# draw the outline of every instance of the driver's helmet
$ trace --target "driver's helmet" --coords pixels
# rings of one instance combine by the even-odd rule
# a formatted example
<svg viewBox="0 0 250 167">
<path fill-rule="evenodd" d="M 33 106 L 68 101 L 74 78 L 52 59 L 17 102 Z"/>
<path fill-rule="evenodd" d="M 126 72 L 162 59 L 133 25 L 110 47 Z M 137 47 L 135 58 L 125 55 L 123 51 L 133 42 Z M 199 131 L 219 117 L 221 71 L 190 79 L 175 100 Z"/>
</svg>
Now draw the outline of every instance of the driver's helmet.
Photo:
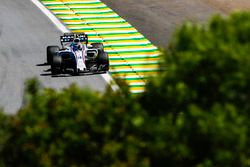
<svg viewBox="0 0 250 167">
<path fill-rule="evenodd" d="M 79 38 L 75 38 L 73 42 L 73 44 L 77 46 L 80 45 L 80 39 Z"/>
<path fill-rule="evenodd" d="M 82 49 L 81 45 L 80 40 L 79 38 L 75 38 L 73 41 L 73 45 L 72 46 L 74 51 L 81 49 Z"/>
</svg>

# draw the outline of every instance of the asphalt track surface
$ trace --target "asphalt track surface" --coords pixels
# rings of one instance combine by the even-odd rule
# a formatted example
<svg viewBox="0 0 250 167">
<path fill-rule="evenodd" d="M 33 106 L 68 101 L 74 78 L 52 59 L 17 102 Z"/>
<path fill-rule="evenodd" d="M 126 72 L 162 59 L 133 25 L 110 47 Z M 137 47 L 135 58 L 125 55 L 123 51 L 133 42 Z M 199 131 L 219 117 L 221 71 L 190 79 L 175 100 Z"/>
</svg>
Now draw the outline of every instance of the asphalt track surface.
<svg viewBox="0 0 250 167">
<path fill-rule="evenodd" d="M 212 15 L 216 14 L 220 14 L 224 15 L 229 13 L 236 9 L 250 10 L 250 0 L 185 0 L 101 0 L 105 3 L 117 13 L 131 24 L 140 32 L 154 44 L 161 47 L 166 47 L 174 32 L 177 27 L 178 27 L 186 21 L 205 23 Z"/>
<path fill-rule="evenodd" d="M 219 13 L 222 15 L 223 11 L 216 7 L 219 5 L 211 5 L 205 0 L 101 0 L 105 3 L 122 17 L 125 19 L 154 44 L 161 47 L 166 47 L 172 35 L 176 28 L 186 21 L 197 22 L 205 22 L 211 15 Z"/>
<path fill-rule="evenodd" d="M 42 86 L 54 88 L 58 89 L 66 87 L 73 83 L 76 83 L 80 86 L 89 88 L 98 91 L 104 91 L 107 84 L 101 76 L 102 75 L 95 75 L 73 76 L 67 75 L 59 77 L 52 77 L 50 71 L 46 71 L 51 67 L 44 65 L 46 58 L 46 49 L 47 45 L 59 45 L 59 37 L 61 33 L 45 15 L 29 0 L 0 0 L 0 75 L 0 104 L 6 113 L 15 113 L 22 106 L 23 100 L 24 83 L 28 78 L 37 77 L 41 82 Z"/>
</svg>

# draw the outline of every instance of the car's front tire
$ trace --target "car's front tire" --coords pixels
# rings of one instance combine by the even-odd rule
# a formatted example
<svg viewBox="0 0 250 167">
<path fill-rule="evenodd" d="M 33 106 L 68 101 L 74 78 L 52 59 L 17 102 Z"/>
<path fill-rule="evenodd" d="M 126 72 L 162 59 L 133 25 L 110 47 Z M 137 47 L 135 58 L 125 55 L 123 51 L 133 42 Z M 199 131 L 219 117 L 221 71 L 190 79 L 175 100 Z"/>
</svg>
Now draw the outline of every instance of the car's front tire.
<svg viewBox="0 0 250 167">
<path fill-rule="evenodd" d="M 73 70 L 73 74 L 74 76 L 78 76 L 79 75 L 79 71 L 76 66 L 75 68 L 74 66 Z"/>
<path fill-rule="evenodd" d="M 104 52 L 99 53 L 98 58 L 98 66 L 101 67 L 102 66 L 101 72 L 102 71 L 108 71 L 109 69 L 109 60 L 108 53 L 103 51 Z"/>
<path fill-rule="evenodd" d="M 60 74 L 61 73 L 62 65 L 62 57 L 58 55 L 54 54 L 52 57 L 51 67 L 51 71 L 52 75 Z"/>
</svg>

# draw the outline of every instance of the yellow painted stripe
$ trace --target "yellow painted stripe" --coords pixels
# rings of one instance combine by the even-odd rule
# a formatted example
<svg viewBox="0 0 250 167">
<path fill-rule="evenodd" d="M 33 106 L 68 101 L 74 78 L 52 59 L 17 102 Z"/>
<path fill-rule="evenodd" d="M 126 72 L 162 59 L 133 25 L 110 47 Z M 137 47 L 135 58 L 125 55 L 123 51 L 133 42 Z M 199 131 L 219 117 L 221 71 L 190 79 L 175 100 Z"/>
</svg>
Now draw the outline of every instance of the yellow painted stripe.
<svg viewBox="0 0 250 167">
<path fill-rule="evenodd" d="M 133 93 L 141 93 L 145 91 L 145 88 L 144 87 L 141 87 L 137 88 L 132 88 L 129 90 Z"/>
<path fill-rule="evenodd" d="M 126 23 L 120 23 L 114 24 L 110 23 L 112 24 L 80 24 L 68 25 L 68 28 L 73 29 L 73 28 L 76 29 L 82 29 L 86 28 L 84 29 L 91 28 L 128 28 L 133 27 L 130 24 Z"/>
<path fill-rule="evenodd" d="M 99 4 L 71 4 L 67 5 L 68 7 L 73 8 L 92 8 L 103 7 L 107 7 L 105 4 L 101 3 Z"/>
<path fill-rule="evenodd" d="M 72 32 L 78 33 L 82 32 L 86 32 L 85 33 L 90 35 L 93 34 L 91 35 L 96 34 L 102 34 L 100 35 L 105 34 L 109 34 L 112 30 L 112 33 L 118 33 L 116 34 L 122 33 L 126 33 L 130 32 L 130 33 L 138 31 L 133 28 L 125 28 L 127 29 L 122 29 L 106 30 L 72 30 Z"/>
<path fill-rule="evenodd" d="M 90 24 L 93 23 L 91 24 L 100 23 L 117 23 L 124 22 L 124 20 L 120 18 L 102 18 L 94 19 L 88 18 L 90 19 L 82 18 L 81 19 L 79 18 L 78 20 L 68 19 L 62 19 L 62 21 L 66 24 L 86 24 L 86 23 Z"/>
<path fill-rule="evenodd" d="M 57 14 L 57 17 L 64 19 L 67 18 L 86 18 L 84 19 L 89 18 L 107 18 L 118 17 L 118 15 L 114 13 L 109 13 L 105 14 L 106 13 L 102 14 L 71 14 L 63 15 Z"/>
<path fill-rule="evenodd" d="M 46 0 L 43 0 L 43 3 L 46 4 L 56 4 L 61 3 L 59 4 L 68 3 L 87 3 L 100 2 L 100 0 L 86 0 L 82 1 L 78 0 L 52 0 L 54 1 L 48 0 L 50 1 Z"/>
<path fill-rule="evenodd" d="M 80 3 L 87 3 L 100 2 L 100 0 L 83 0 L 85 1 L 81 0 L 82 1 L 78 0 L 61 0 L 62 2 L 67 3 L 71 3 L 75 4 Z"/>
</svg>

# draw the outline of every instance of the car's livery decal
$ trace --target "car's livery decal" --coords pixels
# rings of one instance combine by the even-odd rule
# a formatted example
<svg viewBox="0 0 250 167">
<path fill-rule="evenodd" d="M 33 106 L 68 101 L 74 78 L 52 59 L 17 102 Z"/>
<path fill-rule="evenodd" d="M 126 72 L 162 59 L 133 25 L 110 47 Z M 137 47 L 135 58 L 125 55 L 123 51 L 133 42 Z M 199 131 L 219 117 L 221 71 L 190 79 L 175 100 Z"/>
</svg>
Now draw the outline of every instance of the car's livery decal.
<svg viewBox="0 0 250 167">
<path fill-rule="evenodd" d="M 144 87 L 148 77 L 156 74 L 159 70 L 158 62 L 159 60 L 159 52 L 157 48 L 131 25 L 122 18 L 106 5 L 99 0 L 41 0 L 42 3 L 72 32 L 85 32 L 89 37 L 89 42 L 103 42 L 105 49 L 109 53 L 110 65 L 110 72 L 114 78 L 115 77 L 124 78 L 130 87 L 131 92 L 138 93 L 144 91 Z"/>
</svg>

